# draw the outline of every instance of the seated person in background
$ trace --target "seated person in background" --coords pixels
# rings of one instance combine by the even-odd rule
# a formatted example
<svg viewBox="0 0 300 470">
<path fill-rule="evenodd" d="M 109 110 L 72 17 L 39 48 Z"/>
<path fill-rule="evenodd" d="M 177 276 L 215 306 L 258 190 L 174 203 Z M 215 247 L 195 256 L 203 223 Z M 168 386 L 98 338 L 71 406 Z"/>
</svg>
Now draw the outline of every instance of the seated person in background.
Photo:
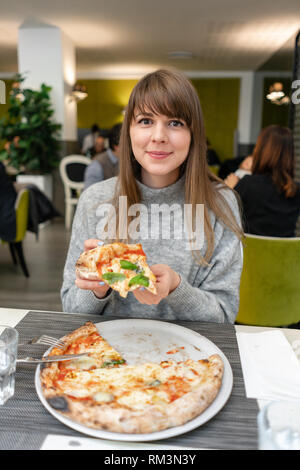
<svg viewBox="0 0 300 470">
<path fill-rule="evenodd" d="M 296 222 L 300 214 L 300 184 L 294 181 L 294 157 L 293 138 L 290 129 L 273 125 L 262 130 L 259 136 L 253 153 L 252 174 L 239 179 L 237 175 L 231 174 L 225 179 L 225 183 L 239 193 L 242 202 L 244 215 L 244 226 L 245 232 L 258 235 L 280 237 L 295 237 Z"/>
<path fill-rule="evenodd" d="M 96 157 L 94 156 L 101 153 L 105 150 L 105 140 L 103 136 L 102 135 L 98 135 L 95 139 L 95 141 L 93 147 L 89 148 L 86 154 L 88 156 L 92 158 Z"/>
<path fill-rule="evenodd" d="M 216 152 L 212 147 L 210 142 L 209 139 L 206 139 L 207 147 L 207 157 L 208 165 L 211 166 L 217 165 L 220 166 L 220 160 L 217 153 Z"/>
<path fill-rule="evenodd" d="M 247 174 L 249 175 L 253 172 L 252 171 L 253 156 L 249 155 L 240 163 L 239 168 L 234 172 L 235 176 L 236 174 L 240 179 Z"/>
<path fill-rule="evenodd" d="M 109 134 L 109 147 L 106 151 L 99 153 L 95 155 L 92 161 L 87 167 L 85 171 L 84 180 L 84 189 L 85 189 L 93 184 L 103 180 L 108 179 L 112 177 L 117 175 L 119 170 L 119 162 L 118 158 L 119 150 L 119 141 L 121 129 L 122 124 L 116 124 L 111 130 Z"/>
<path fill-rule="evenodd" d="M 246 157 L 244 156 L 239 156 L 232 158 L 226 159 L 225 161 L 221 162 L 220 167 L 218 174 L 219 177 L 224 180 L 230 174 L 242 168 L 243 170 L 243 165 L 250 155 Z"/>
<path fill-rule="evenodd" d="M 15 204 L 17 193 L 14 187 L 13 183 L 7 174 L 5 167 L 1 161 L 0 164 L 0 239 L 4 240 L 9 242 L 14 240 L 16 236 L 16 225 L 15 208 Z"/>
<path fill-rule="evenodd" d="M 89 149 L 91 149 L 94 145 L 96 137 L 100 134 L 100 129 L 97 124 L 93 124 L 95 125 L 92 125 L 90 133 L 84 137 L 82 147 L 82 151 L 81 149 L 82 154 L 86 155 Z"/>
</svg>

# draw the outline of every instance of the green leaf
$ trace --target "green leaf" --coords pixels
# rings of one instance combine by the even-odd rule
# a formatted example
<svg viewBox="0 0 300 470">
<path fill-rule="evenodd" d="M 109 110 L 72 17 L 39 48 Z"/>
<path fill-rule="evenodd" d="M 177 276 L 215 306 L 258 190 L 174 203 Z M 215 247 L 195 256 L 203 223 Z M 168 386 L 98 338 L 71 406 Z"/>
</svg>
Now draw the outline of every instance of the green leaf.
<svg viewBox="0 0 300 470">
<path fill-rule="evenodd" d="M 28 148 L 30 144 L 30 141 L 26 140 L 24 140 L 20 139 L 18 142 L 18 147 L 23 148 Z"/>
<path fill-rule="evenodd" d="M 130 262 L 127 260 L 120 260 L 120 265 L 122 269 L 126 269 L 136 271 L 139 269 L 139 266 Z"/>
<path fill-rule="evenodd" d="M 6 150 L 5 151 L 4 149 L 0 151 L 0 161 L 4 160 L 8 158 L 8 154 Z"/>
<path fill-rule="evenodd" d="M 138 275 L 131 278 L 129 282 L 129 286 L 136 285 L 141 285 L 147 287 L 149 286 L 149 279 L 148 277 L 143 275 L 144 274 L 138 274 Z"/>
<path fill-rule="evenodd" d="M 104 362 L 101 366 L 101 368 L 110 367 L 112 367 L 116 365 L 123 364 L 126 362 L 124 359 L 120 359 L 122 360 L 113 360 Z"/>
<path fill-rule="evenodd" d="M 104 274 L 103 273 L 102 278 L 105 280 L 110 284 L 112 284 L 116 282 L 122 281 L 127 278 L 126 277 L 124 274 L 120 273 L 109 272 Z"/>
</svg>

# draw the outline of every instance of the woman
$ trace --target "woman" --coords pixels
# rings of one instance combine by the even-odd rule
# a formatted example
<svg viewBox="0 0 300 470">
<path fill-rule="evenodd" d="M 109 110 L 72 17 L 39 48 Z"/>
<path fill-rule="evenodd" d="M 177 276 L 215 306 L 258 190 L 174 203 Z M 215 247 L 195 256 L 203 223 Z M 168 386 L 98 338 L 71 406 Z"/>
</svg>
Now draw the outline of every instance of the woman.
<svg viewBox="0 0 300 470">
<path fill-rule="evenodd" d="M 206 158 L 206 140 L 201 109 L 198 97 L 191 83 L 181 73 L 159 70 L 145 76 L 135 87 L 130 97 L 120 137 L 120 175 L 93 185 L 82 194 L 76 211 L 61 293 L 64 310 L 70 312 L 83 312 L 138 317 L 225 322 L 233 323 L 238 310 L 240 277 L 242 268 L 241 235 L 239 209 L 234 193 L 216 177 L 209 173 Z M 138 288 L 125 299 L 105 284 L 75 278 L 74 266 L 81 252 L 95 247 L 99 240 L 107 242 L 107 226 L 100 221 L 101 208 L 111 195 L 116 214 L 117 233 L 122 241 L 142 244 L 149 264 L 157 279 L 157 296 Z M 196 239 L 195 245 L 179 236 L 179 220 L 183 224 L 181 215 L 187 204 L 194 209 L 187 219 L 185 234 L 191 240 L 193 232 Z M 140 204 L 140 235 L 137 229 L 138 225 L 134 219 L 136 204 Z M 204 207 L 204 225 L 199 225 L 198 207 Z M 127 207 L 125 214 L 119 209 L 121 197 L 126 197 Z M 203 247 L 197 235 L 202 229 L 204 236 Z M 127 233 L 124 237 L 124 221 L 127 221 Z"/>
<path fill-rule="evenodd" d="M 252 167 L 252 175 L 247 175 L 240 179 L 234 173 L 227 177 L 225 182 L 239 193 L 242 201 L 244 216 L 244 227 L 246 232 L 257 235 L 279 237 L 291 237 L 295 236 L 296 223 L 300 213 L 300 185 L 294 181 L 294 160 L 293 137 L 290 129 L 274 125 L 272 125 L 262 130 L 260 134 L 253 152 Z"/>
</svg>

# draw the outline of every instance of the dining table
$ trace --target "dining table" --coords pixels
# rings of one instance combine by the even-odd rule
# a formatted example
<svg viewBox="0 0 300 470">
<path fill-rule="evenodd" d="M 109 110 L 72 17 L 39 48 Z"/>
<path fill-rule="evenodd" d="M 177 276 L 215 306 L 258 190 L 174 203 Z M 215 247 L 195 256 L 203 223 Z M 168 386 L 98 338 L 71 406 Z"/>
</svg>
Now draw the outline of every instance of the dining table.
<svg viewBox="0 0 300 470">
<path fill-rule="evenodd" d="M 220 410 L 206 422 L 190 431 L 163 439 L 155 440 L 150 442 L 102 439 L 87 435 L 63 423 L 47 410 L 38 396 L 35 383 L 36 365 L 23 363 L 17 363 L 15 379 L 15 394 L 0 409 L 0 449 L 5 450 L 87 449 L 136 450 L 158 449 L 166 451 L 170 449 L 201 450 L 258 450 L 258 433 L 257 418 L 260 408 L 260 401 L 254 398 L 249 398 L 246 393 L 245 380 L 237 336 L 238 332 L 256 333 L 262 331 L 281 330 L 290 344 L 300 340 L 300 329 L 272 328 L 194 321 L 172 321 L 168 320 L 166 324 L 176 324 L 201 335 L 218 347 L 228 360 L 232 371 L 232 388 L 226 401 Z M 0 308 L 0 323 L 16 328 L 19 334 L 18 357 L 32 356 L 41 357 L 47 349 L 47 345 L 34 345 L 26 344 L 31 338 L 44 334 L 59 338 L 90 321 L 98 324 L 121 319 L 116 317 L 86 314 L 7 308 Z"/>
</svg>

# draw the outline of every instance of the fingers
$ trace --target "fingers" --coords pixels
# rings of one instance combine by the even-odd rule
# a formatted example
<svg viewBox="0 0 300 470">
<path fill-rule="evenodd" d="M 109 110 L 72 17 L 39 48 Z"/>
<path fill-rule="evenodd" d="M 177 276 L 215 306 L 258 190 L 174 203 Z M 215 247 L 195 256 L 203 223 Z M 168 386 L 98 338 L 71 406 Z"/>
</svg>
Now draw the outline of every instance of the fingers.
<svg viewBox="0 0 300 470">
<path fill-rule="evenodd" d="M 107 285 L 104 281 L 95 281 L 85 280 L 78 278 L 75 281 L 75 285 L 79 288 L 85 290 L 90 290 L 94 292 L 97 297 L 101 298 L 105 296 L 110 287 L 111 286 Z"/>
<path fill-rule="evenodd" d="M 148 305 L 153 305 L 153 304 L 157 305 L 162 299 L 163 298 L 159 295 L 155 295 L 150 292 L 146 289 L 142 290 L 144 288 L 138 288 L 133 291 L 133 293 L 135 297 L 140 303 Z"/>
<path fill-rule="evenodd" d="M 89 239 L 84 242 L 84 251 L 87 251 L 96 248 L 97 246 L 101 246 L 105 243 L 104 242 L 98 239 Z"/>
</svg>

